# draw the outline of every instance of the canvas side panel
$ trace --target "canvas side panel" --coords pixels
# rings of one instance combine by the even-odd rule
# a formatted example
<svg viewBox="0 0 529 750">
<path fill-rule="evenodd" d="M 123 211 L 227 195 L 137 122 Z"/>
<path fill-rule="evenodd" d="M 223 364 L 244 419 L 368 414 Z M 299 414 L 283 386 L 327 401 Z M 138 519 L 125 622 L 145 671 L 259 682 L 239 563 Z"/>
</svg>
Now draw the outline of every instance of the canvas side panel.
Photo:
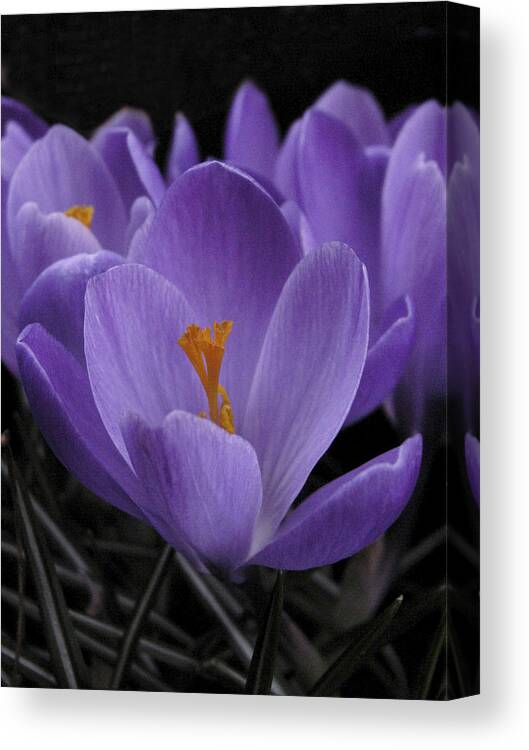
<svg viewBox="0 0 529 750">
<path fill-rule="evenodd" d="M 479 9 L 447 2 L 447 221 L 447 397 L 448 411 L 447 470 L 447 518 L 449 543 L 447 547 L 447 698 L 457 698 L 479 693 L 479 339 L 480 302 L 479 297 L 479 197 L 480 193 L 479 104 Z"/>
</svg>

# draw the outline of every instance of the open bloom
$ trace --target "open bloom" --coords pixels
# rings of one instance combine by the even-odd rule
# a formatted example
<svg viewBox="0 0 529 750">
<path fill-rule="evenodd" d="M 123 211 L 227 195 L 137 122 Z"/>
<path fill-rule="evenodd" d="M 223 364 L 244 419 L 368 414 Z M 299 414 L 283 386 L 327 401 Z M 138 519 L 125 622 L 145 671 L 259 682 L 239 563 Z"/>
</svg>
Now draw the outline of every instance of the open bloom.
<svg viewBox="0 0 529 750">
<path fill-rule="evenodd" d="M 58 124 L 50 128 L 27 108 L 12 100 L 2 100 L 4 131 L 2 141 L 2 357 L 12 372 L 16 373 L 15 340 L 21 329 L 20 312 L 24 295 L 41 272 L 55 261 L 80 253 L 95 253 L 103 248 L 123 256 L 133 250 L 135 237 L 149 221 L 165 190 L 163 179 L 150 154 L 145 121 L 141 113 L 125 110 L 101 127 L 90 142 L 70 128 Z"/>
<path fill-rule="evenodd" d="M 404 372 L 412 349 L 415 330 L 415 312 L 409 293 L 387 299 L 379 289 L 381 190 L 391 146 L 397 134 L 413 111 L 412 106 L 392 121 L 386 122 L 382 109 L 371 92 L 338 80 L 322 94 L 302 118 L 293 123 L 281 145 L 279 130 L 265 94 L 247 80 L 237 91 L 228 115 L 224 145 L 224 159 L 253 175 L 279 204 L 296 235 L 304 252 L 309 252 L 329 240 L 340 240 L 351 246 L 368 267 L 371 290 L 371 330 L 369 350 L 361 385 L 346 422 L 357 421 L 382 403 L 392 391 Z M 199 157 L 196 141 L 187 121 L 180 117 L 175 127 L 171 157 L 187 168 Z"/>
<path fill-rule="evenodd" d="M 365 268 L 350 248 L 340 243 L 328 243 L 304 257 L 279 207 L 254 180 L 227 165 L 209 163 L 187 171 L 170 186 L 138 255 L 143 264 L 123 263 L 102 273 L 90 271 L 85 255 L 59 262 L 42 274 L 30 291 L 26 313 L 33 322 L 21 334 L 17 347 L 20 372 L 34 414 L 51 447 L 67 467 L 93 491 L 116 506 L 151 523 L 165 539 L 200 567 L 231 571 L 252 563 L 297 570 L 328 564 L 355 553 L 381 535 L 403 510 L 415 485 L 421 458 L 421 439 L 418 435 L 322 488 L 292 511 L 291 507 L 313 467 L 338 432 L 354 398 L 364 368 L 369 328 L 369 296 Z M 62 285 L 61 311 L 50 313 L 48 302 L 58 284 Z M 84 314 L 79 303 L 79 287 L 85 284 Z"/>
</svg>

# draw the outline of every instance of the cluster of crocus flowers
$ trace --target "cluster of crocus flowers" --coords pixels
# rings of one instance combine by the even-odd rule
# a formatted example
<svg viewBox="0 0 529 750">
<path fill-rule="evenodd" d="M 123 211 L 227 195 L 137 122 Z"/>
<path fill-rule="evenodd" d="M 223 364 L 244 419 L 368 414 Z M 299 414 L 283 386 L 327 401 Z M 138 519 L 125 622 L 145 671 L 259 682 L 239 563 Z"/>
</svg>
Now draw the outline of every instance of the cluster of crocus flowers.
<svg viewBox="0 0 529 750">
<path fill-rule="evenodd" d="M 147 116 L 134 110 L 123 110 L 98 129 L 90 141 L 64 125 L 48 126 L 22 104 L 3 97 L 2 105 L 2 359 L 16 375 L 15 340 L 24 323 L 23 298 L 39 274 L 56 261 L 83 253 L 92 255 L 103 249 L 120 258 L 134 251 L 135 240 L 149 220 L 164 194 L 165 183 L 152 157 L 153 136 Z"/>
<path fill-rule="evenodd" d="M 370 345 L 363 378 L 346 423 L 356 422 L 382 403 L 403 432 L 420 429 L 435 430 L 435 406 L 454 383 L 446 383 L 446 316 L 453 315 L 452 346 L 459 351 L 459 360 L 451 365 L 462 373 L 457 394 L 466 410 L 476 399 L 479 356 L 474 355 L 479 302 L 479 132 L 475 114 L 458 102 L 446 108 L 433 101 L 411 106 L 387 122 L 380 105 L 370 92 L 340 80 L 329 87 L 289 129 L 283 142 L 265 94 L 248 81 L 237 91 L 226 123 L 224 158 L 253 175 L 277 199 L 306 253 L 331 239 L 350 245 L 368 269 L 371 294 Z M 173 149 L 191 160 L 199 155 L 188 124 L 175 129 Z M 448 286 L 452 291 L 447 311 Z"/>
<path fill-rule="evenodd" d="M 378 538 L 397 518 L 411 497 L 421 465 L 423 416 L 440 376 L 446 281 L 443 275 L 446 192 L 444 111 L 433 102 L 409 110 L 389 124 L 369 93 L 339 82 L 327 92 L 292 127 L 282 144 L 265 96 L 251 84 L 241 86 L 227 121 L 224 161 L 199 163 L 199 149 L 189 122 L 177 115 L 165 182 L 153 159 L 154 137 L 146 117 L 128 109 L 108 120 L 88 141 L 64 126 L 30 126 L 32 113 L 11 103 L 2 145 L 9 167 L 5 175 L 6 247 L 3 274 L 8 315 L 3 336 L 3 360 L 19 375 L 37 422 L 55 454 L 77 478 L 99 496 L 148 523 L 201 570 L 237 571 L 254 564 L 290 569 L 314 568 L 351 556 Z M 316 491 L 299 505 L 294 504 L 312 470 L 342 427 L 359 419 L 384 402 L 412 438 Z"/>
</svg>

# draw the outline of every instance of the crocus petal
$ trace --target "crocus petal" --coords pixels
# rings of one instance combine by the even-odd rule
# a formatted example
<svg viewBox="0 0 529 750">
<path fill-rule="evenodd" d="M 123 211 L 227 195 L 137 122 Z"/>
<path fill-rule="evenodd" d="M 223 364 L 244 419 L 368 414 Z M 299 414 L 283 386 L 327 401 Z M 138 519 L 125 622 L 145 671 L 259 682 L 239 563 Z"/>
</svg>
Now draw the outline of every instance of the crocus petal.
<svg viewBox="0 0 529 750">
<path fill-rule="evenodd" d="M 143 196 L 136 199 L 131 209 L 129 224 L 127 228 L 126 239 L 126 245 L 128 249 L 127 259 L 131 262 L 135 262 L 143 257 L 145 244 L 155 215 L 155 209 L 151 201 L 147 197 Z"/>
<path fill-rule="evenodd" d="M 264 502 L 258 537 L 274 531 L 301 488 L 314 465 L 328 447 L 342 425 L 357 390 L 364 365 L 367 350 L 369 319 L 368 284 L 365 268 L 350 248 L 339 243 L 330 243 L 305 256 L 287 281 L 270 322 L 250 394 L 246 416 L 241 434 L 252 443 L 257 453 L 262 474 Z"/>
<path fill-rule="evenodd" d="M 299 141 L 301 130 L 302 120 L 296 120 L 290 127 L 281 146 L 276 162 L 274 175 L 275 183 L 286 199 L 293 200 L 299 203 L 299 189 L 297 173 L 297 165 Z"/>
<path fill-rule="evenodd" d="M 24 295 L 42 271 L 55 261 L 79 253 L 93 253 L 99 249 L 99 245 L 92 233 L 77 221 L 62 214 L 42 214 L 35 204 L 29 203 L 21 207 L 17 217 L 13 235 L 14 243 L 11 250 L 8 242 L 2 247 L 3 259 L 3 289 L 6 296 L 2 303 L 5 317 L 3 321 L 5 354 L 11 363 L 17 336 L 26 323 L 37 322 L 37 318 L 30 318 L 21 323 L 19 312 Z M 58 317 L 63 327 L 68 328 L 66 309 L 61 305 Z M 51 310 L 58 305 L 52 296 L 49 300 L 45 297 L 43 308 Z"/>
<path fill-rule="evenodd" d="M 254 170 L 271 180 L 273 179 L 275 163 L 279 147 L 279 135 L 277 126 L 266 95 L 251 82 L 246 82 L 241 85 L 236 94 L 229 113 L 225 138 L 224 156 L 228 161 L 232 161 L 242 167 Z"/>
<path fill-rule="evenodd" d="M 474 427 L 479 410 L 479 346 L 475 346 L 479 338 L 479 328 L 476 324 L 476 303 L 479 296 L 479 234 L 480 230 L 479 181 L 469 159 L 466 155 L 462 162 L 456 162 L 449 178 L 447 193 L 448 326 L 448 335 L 450 342 L 450 370 L 449 385 L 451 397 L 459 399 L 460 413 L 465 423 L 465 430 Z"/>
<path fill-rule="evenodd" d="M 145 247 L 143 262 L 173 282 L 189 302 L 197 318 L 190 321 L 202 326 L 211 326 L 213 321 L 232 320 L 234 325 L 222 366 L 222 384 L 227 390 L 234 408 L 236 432 L 240 432 L 237 426 L 242 420 L 252 377 L 269 321 L 283 285 L 300 256 L 299 249 L 290 229 L 279 208 L 265 191 L 250 177 L 225 164 L 209 162 L 190 169 L 170 186 L 153 222 L 151 231 Z M 183 329 L 172 334 L 177 336 L 183 333 Z"/>
<path fill-rule="evenodd" d="M 269 567 L 297 570 L 329 565 L 354 554 L 371 544 L 393 524 L 405 507 L 414 489 L 420 468 L 422 452 L 422 439 L 419 434 L 405 441 L 401 446 L 378 457 L 321 488 L 301 504 L 283 523 L 272 542 L 250 560 L 249 564 L 261 564 Z"/>
<path fill-rule="evenodd" d="M 308 111 L 303 120 L 298 159 L 300 203 L 314 232 L 317 243 L 336 239 L 350 245 L 368 267 L 372 284 L 378 267 L 380 204 L 381 187 L 387 160 L 387 151 L 381 154 L 377 151 L 373 156 L 368 156 L 348 128 L 335 118 L 318 111 Z"/>
<path fill-rule="evenodd" d="M 16 377 L 18 376 L 18 368 L 15 350 L 16 341 L 19 329 L 15 313 L 6 309 L 5 303 L 2 301 L 2 322 L 1 339 L 2 361 L 11 373 Z M 5 296 L 3 291 L 2 297 Z"/>
<path fill-rule="evenodd" d="M 155 136 L 149 116 L 144 111 L 137 109 L 125 107 L 115 113 L 98 128 L 94 133 L 92 137 L 92 143 L 97 147 L 107 131 L 114 128 L 126 128 L 132 131 L 150 155 L 153 155 L 156 143 Z"/>
<path fill-rule="evenodd" d="M 86 287 L 89 279 L 100 274 L 109 269 L 124 262 L 123 256 L 107 251 L 100 251 L 95 253 L 78 255 L 58 261 L 44 270 L 26 293 L 21 302 L 19 316 L 20 329 L 31 323 L 39 323 L 76 358 L 81 365 L 85 367 L 84 346 L 84 300 Z"/>
<path fill-rule="evenodd" d="M 346 125 L 351 131 L 357 140 L 362 146 L 377 145 L 389 145 L 389 139 L 383 112 L 378 102 L 368 90 L 350 84 L 344 81 L 336 81 L 315 103 L 314 108 L 331 115 Z"/>
<path fill-rule="evenodd" d="M 460 307 L 466 308 L 468 315 L 473 301 L 479 294 L 479 275 L 480 203 L 479 180 L 468 158 L 455 164 L 448 181 L 447 198 L 447 231 L 448 263 L 452 280 L 455 284 L 454 296 Z"/>
<path fill-rule="evenodd" d="M 2 95 L 1 106 L 2 136 L 4 136 L 6 127 L 12 122 L 17 123 L 28 135 L 33 140 L 40 138 L 45 134 L 48 128 L 46 123 L 28 107 L 21 102 Z"/>
<path fill-rule="evenodd" d="M 35 142 L 20 163 L 13 176 L 10 184 L 7 211 L 9 231 L 13 232 L 15 219 L 22 205 L 28 202 L 35 202 L 43 213 L 65 211 L 74 205 L 83 204 L 94 206 L 92 230 L 103 247 L 118 251 L 123 247 L 126 224 L 126 215 L 122 200 L 114 181 L 97 152 L 80 135 L 60 124 L 51 128 L 41 140 Z"/>
<path fill-rule="evenodd" d="M 446 360 L 445 344 L 446 338 L 446 190 L 443 175 L 435 162 L 426 162 L 420 154 L 412 164 L 402 170 L 399 181 L 392 175 L 390 190 L 386 179 L 383 195 L 382 252 L 382 279 L 388 303 L 408 293 L 414 301 L 416 320 L 416 342 L 407 371 L 395 393 L 394 412 L 400 423 L 412 430 L 420 427 L 426 414 L 426 401 L 442 396 L 445 390 Z M 393 153 L 387 171 L 392 170 Z M 399 137 L 393 152 L 398 149 Z M 409 127 L 410 121 L 404 128 L 403 133 Z M 398 152 L 395 160 L 401 161 Z"/>
<path fill-rule="evenodd" d="M 383 332 L 370 347 L 368 351 L 365 366 L 357 393 L 345 424 L 350 424 L 363 418 L 382 403 L 393 390 L 405 371 L 414 342 L 415 326 L 415 317 L 410 298 L 403 298 L 393 305 L 388 314 L 387 327 L 383 326 Z"/>
<path fill-rule="evenodd" d="M 395 299 L 407 293 L 415 285 L 420 296 L 419 306 L 427 308 L 431 306 L 432 289 L 419 282 L 440 272 L 442 278 L 445 261 L 446 233 L 446 192 L 444 179 L 437 164 L 426 160 L 420 154 L 407 169 L 401 173 L 401 179 L 397 181 L 392 176 L 384 185 L 383 200 L 382 242 L 383 248 L 382 263 L 385 289 L 387 297 Z M 388 170 L 392 170 L 392 156 Z"/>
<path fill-rule="evenodd" d="M 6 254 L 2 246 L 2 264 L 3 268 L 2 277 L 2 299 L 1 334 L 1 345 L 2 361 L 13 375 L 17 376 L 18 370 L 15 351 L 16 340 L 19 332 L 18 319 L 18 307 L 17 302 L 20 298 L 20 291 L 18 281 L 15 274 L 11 273 L 8 280 L 4 265 Z"/>
<path fill-rule="evenodd" d="M 480 162 L 480 136 L 478 126 L 470 110 L 460 102 L 456 102 L 449 108 L 447 119 L 447 148 L 448 174 L 450 174 L 455 163 L 462 162 L 466 159 L 475 173 L 478 186 L 479 186 Z"/>
<path fill-rule="evenodd" d="M 119 189 L 128 212 L 136 199 L 141 196 L 148 196 L 156 206 L 160 203 L 165 191 L 165 184 L 159 169 L 152 158 L 132 131 L 124 128 L 114 128 L 106 131 L 98 140 L 98 150 L 114 179 Z"/>
<path fill-rule="evenodd" d="M 18 323 L 18 310 L 22 293 L 22 288 L 11 255 L 11 245 L 7 228 L 6 209 L 8 190 L 8 182 L 2 176 L 1 185 L 1 259 L 2 263 L 1 284 L 1 345 L 2 361 L 16 377 L 18 370 L 15 351 L 15 344 L 19 332 Z"/>
<path fill-rule="evenodd" d="M 167 178 L 169 183 L 175 179 L 188 169 L 197 164 L 200 160 L 199 149 L 194 132 L 190 124 L 186 118 L 182 113 L 177 113 L 175 118 L 172 141 L 167 166 Z"/>
<path fill-rule="evenodd" d="M 84 484 L 97 495 L 138 518 L 144 517 L 126 493 L 134 494 L 138 492 L 136 479 L 118 453 L 103 427 L 93 400 L 86 372 L 74 357 L 70 354 L 37 323 L 24 329 L 17 344 L 17 352 L 20 373 L 32 411 L 50 447 L 61 462 Z"/>
<path fill-rule="evenodd" d="M 282 212 L 286 219 L 295 237 L 298 239 L 303 256 L 318 247 L 318 245 L 313 232 L 305 215 L 294 201 L 286 201 L 281 207 Z"/>
<path fill-rule="evenodd" d="M 204 408 L 205 398 L 198 379 L 177 341 L 179 336 L 196 317 L 180 292 L 168 281 L 150 269 L 136 264 L 125 264 L 91 279 L 85 295 L 85 352 L 89 376 L 95 401 L 107 430 L 119 450 L 128 461 L 128 456 L 121 430 L 121 423 L 132 413 L 137 414 L 153 426 L 160 425 L 167 414 L 177 408 L 196 413 Z"/>
<path fill-rule="evenodd" d="M 209 421 L 181 411 L 175 411 L 166 418 L 161 426 L 153 428 L 137 417 L 129 418 L 123 431 L 135 471 L 156 505 L 151 509 L 166 520 L 169 526 L 205 559 L 221 568 L 235 568 L 247 555 L 257 514 L 261 503 L 261 487 L 259 467 L 255 453 L 251 445 L 241 438 L 230 434 Z"/>
<path fill-rule="evenodd" d="M 266 177 L 252 169 L 241 165 L 235 162 L 228 160 L 224 160 L 223 163 L 237 171 L 248 176 L 256 183 L 265 190 L 278 206 L 281 206 L 285 201 L 284 197 L 280 191 L 272 181 Z M 206 160 L 207 163 L 218 162 L 219 160 L 214 157 L 208 157 Z"/>
<path fill-rule="evenodd" d="M 476 437 L 468 433 L 465 436 L 465 454 L 468 477 L 471 489 L 477 504 L 480 505 L 480 444 Z"/>
<path fill-rule="evenodd" d="M 1 149 L 2 162 L 1 165 L 1 171 L 3 179 L 9 181 L 18 165 L 31 146 L 33 141 L 23 128 L 17 122 L 9 122 L 5 128 L 5 133 L 2 138 Z"/>
<path fill-rule="evenodd" d="M 473 302 L 472 308 L 473 312 L 472 321 L 472 344 L 474 356 L 478 362 L 480 358 L 480 298 L 478 295 Z"/>
<path fill-rule="evenodd" d="M 428 101 L 417 108 L 408 119 L 400 131 L 395 142 L 390 163 L 388 167 L 385 185 L 386 192 L 392 192 L 399 183 L 403 173 L 407 173 L 411 165 L 416 162 L 418 156 L 422 154 L 424 161 L 431 161 L 436 162 L 443 175 L 446 175 L 446 159 L 447 155 L 446 140 L 446 129 L 447 119 L 446 110 L 435 101 Z"/>
<path fill-rule="evenodd" d="M 78 221 L 61 213 L 43 214 L 35 203 L 25 203 L 17 214 L 15 228 L 12 255 L 23 290 L 27 289 L 42 271 L 56 261 L 82 253 L 94 253 L 101 249 L 99 244 L 93 233 Z"/>
</svg>

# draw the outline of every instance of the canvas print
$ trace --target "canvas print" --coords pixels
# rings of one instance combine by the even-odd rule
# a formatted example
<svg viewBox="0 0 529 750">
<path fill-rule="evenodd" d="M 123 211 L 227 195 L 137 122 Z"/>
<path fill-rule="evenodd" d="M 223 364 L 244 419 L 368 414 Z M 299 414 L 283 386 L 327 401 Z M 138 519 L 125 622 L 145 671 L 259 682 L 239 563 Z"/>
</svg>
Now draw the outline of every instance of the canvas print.
<svg viewBox="0 0 529 750">
<path fill-rule="evenodd" d="M 479 11 L 450 2 L 4 16 L 2 29 L 2 686 L 50 688 L 446 700 L 479 693 Z"/>
</svg>

